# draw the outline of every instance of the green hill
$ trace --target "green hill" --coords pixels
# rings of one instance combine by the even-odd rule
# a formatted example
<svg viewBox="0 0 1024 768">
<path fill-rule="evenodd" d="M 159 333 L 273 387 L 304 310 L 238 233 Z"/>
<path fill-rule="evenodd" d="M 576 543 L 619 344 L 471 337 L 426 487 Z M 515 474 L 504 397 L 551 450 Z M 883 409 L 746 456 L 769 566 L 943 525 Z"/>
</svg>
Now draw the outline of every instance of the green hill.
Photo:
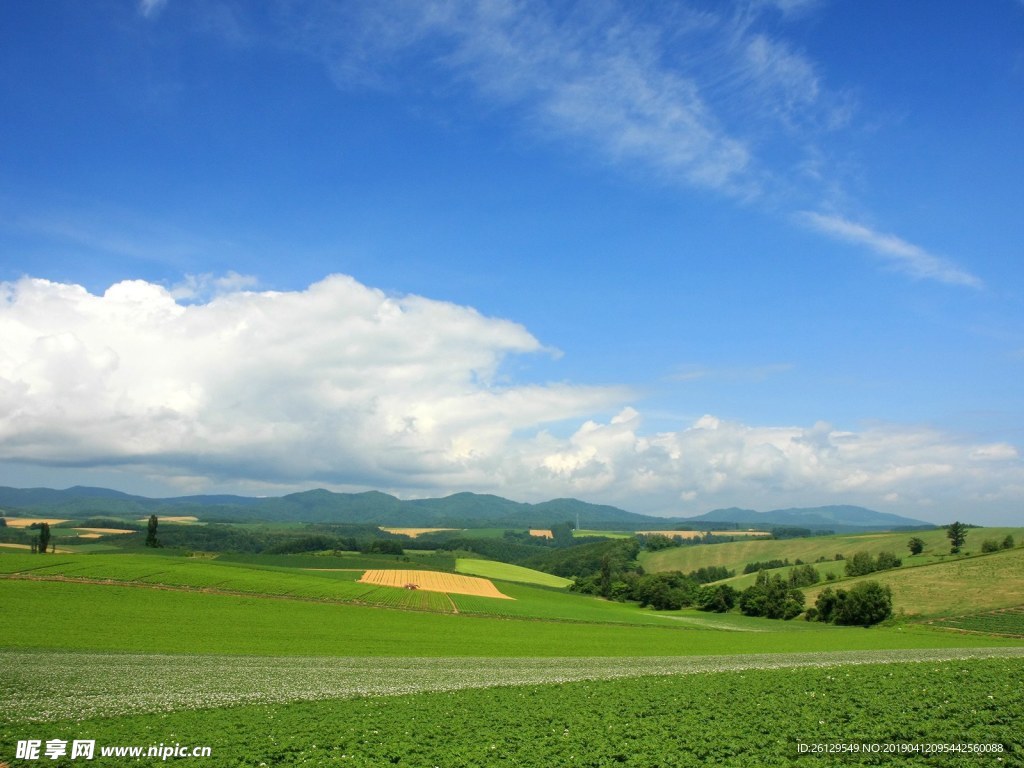
<svg viewBox="0 0 1024 768">
<path fill-rule="evenodd" d="M 940 562 L 926 563 L 920 566 L 879 572 L 837 583 L 835 588 L 845 588 L 861 581 L 872 580 L 889 586 L 892 590 L 894 611 L 899 615 L 926 617 L 950 616 L 1024 606 L 1024 547 L 1016 549 Z M 827 584 L 820 584 L 805 590 L 808 605 L 812 605 Z"/>
<path fill-rule="evenodd" d="M 234 496 L 193 496 L 157 499 L 131 495 L 112 490 L 76 487 L 64 490 L 0 488 L 0 508 L 14 514 L 60 517 L 101 516 L 194 515 L 204 520 L 290 522 L 387 525 L 401 527 L 437 527 L 470 528 L 476 527 L 541 528 L 568 521 L 590 528 L 638 530 L 666 525 L 666 519 L 636 514 L 612 506 L 592 504 L 574 499 L 559 499 L 533 504 L 513 501 L 491 494 L 458 493 L 442 498 L 403 500 L 382 492 L 340 493 L 317 489 L 269 498 L 254 498 Z"/>
<path fill-rule="evenodd" d="M 931 523 L 851 505 L 832 505 L 808 508 L 789 508 L 759 512 L 754 510 L 737 508 L 719 509 L 683 521 L 703 524 L 713 522 L 734 523 L 766 530 L 772 527 L 791 527 L 806 528 L 816 531 L 831 531 L 835 533 L 927 528 L 933 527 Z"/>
<path fill-rule="evenodd" d="M 745 565 L 750 562 L 788 559 L 791 563 L 799 559 L 806 563 L 813 563 L 821 558 L 831 562 L 838 553 L 848 558 L 858 551 L 865 551 L 875 556 L 882 551 L 889 551 L 903 559 L 905 565 L 932 561 L 949 553 L 949 542 L 944 528 L 925 531 L 849 534 L 778 540 L 748 540 L 709 545 L 675 547 L 655 552 L 643 552 L 640 559 L 645 570 L 653 572 L 678 570 L 685 573 L 707 566 L 722 566 L 741 574 Z M 965 552 L 979 552 L 984 539 L 994 539 L 1000 541 L 1007 535 L 1012 535 L 1019 544 L 1024 542 L 1024 528 L 1000 528 L 971 528 L 964 548 Z M 910 556 L 907 545 L 911 536 L 921 538 L 925 543 L 924 553 L 918 556 Z"/>
</svg>

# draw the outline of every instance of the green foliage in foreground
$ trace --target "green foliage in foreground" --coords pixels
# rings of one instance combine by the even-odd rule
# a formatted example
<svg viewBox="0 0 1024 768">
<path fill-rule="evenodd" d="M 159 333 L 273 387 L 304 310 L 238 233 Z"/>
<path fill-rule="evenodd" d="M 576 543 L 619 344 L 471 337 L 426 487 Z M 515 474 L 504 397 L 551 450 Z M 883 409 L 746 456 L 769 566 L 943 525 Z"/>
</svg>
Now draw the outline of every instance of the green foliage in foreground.
<svg viewBox="0 0 1024 768">
<path fill-rule="evenodd" d="M 71 583 L 0 580 L 0 645 L 9 648 L 98 650 L 262 655 L 417 656 L 656 656 L 884 649 L 891 648 L 940 648 L 1021 645 L 1021 641 L 942 632 L 925 628 L 885 629 L 840 628 L 805 622 L 786 623 L 726 616 L 706 622 L 696 610 L 687 616 L 650 614 L 652 621 L 663 621 L 665 626 L 633 626 L 439 614 L 293 600 Z M 739 632 L 708 629 L 729 620 Z M 573 596 L 550 592 L 561 599 Z"/>
<path fill-rule="evenodd" d="M 1017 683 L 1024 674 L 1024 659 L 982 660 L 767 670 L 540 685 L 275 705 L 259 705 L 166 714 L 0 727 L 3 750 L 26 738 L 94 739 L 100 745 L 176 743 L 211 746 L 213 757 L 194 764 L 226 766 L 455 766 L 470 768 L 509 765 L 537 768 L 556 766 L 766 766 L 930 765 L 937 766 L 1020 765 L 1024 758 L 1024 689 Z M 799 756 L 798 745 L 825 744 L 986 745 L 990 753 L 952 752 L 937 755 L 868 753 Z M 124 765 L 97 758 L 95 765 Z M 160 763 L 152 759 L 132 763 L 145 766 Z"/>
</svg>

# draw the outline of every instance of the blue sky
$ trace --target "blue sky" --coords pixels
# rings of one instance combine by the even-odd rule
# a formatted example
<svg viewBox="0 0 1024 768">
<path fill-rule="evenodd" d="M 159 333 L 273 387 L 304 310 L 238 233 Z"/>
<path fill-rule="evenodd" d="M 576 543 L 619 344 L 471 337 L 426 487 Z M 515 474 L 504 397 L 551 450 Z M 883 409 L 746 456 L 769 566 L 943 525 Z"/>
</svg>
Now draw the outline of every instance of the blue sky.
<svg viewBox="0 0 1024 768">
<path fill-rule="evenodd" d="M 382 489 L 408 498 L 471 490 L 531 501 L 568 495 L 653 514 L 697 514 L 719 506 L 772 507 L 853 503 L 933 521 L 1020 522 L 1024 511 L 1024 284 L 1024 3 L 757 1 L 728 3 L 401 2 L 128 1 L 9 3 L 0 13 L 0 483 L 14 486 L 93 484 L 159 496 L 211 491 L 276 494 L 317 486 L 341 490 Z"/>
</svg>

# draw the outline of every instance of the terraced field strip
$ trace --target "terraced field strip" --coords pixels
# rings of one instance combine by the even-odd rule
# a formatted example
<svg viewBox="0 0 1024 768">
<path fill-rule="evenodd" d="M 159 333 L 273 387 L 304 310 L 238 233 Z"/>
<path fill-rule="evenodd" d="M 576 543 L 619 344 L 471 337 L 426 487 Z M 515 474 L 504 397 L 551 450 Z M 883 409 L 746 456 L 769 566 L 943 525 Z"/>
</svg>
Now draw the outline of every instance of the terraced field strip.
<svg viewBox="0 0 1024 768">
<path fill-rule="evenodd" d="M 440 572 L 412 570 L 369 570 L 360 578 L 360 582 L 374 585 L 419 590 L 505 599 L 515 599 L 501 593 L 490 580 L 481 578 Z"/>
<path fill-rule="evenodd" d="M 1024 648 L 913 650 L 763 654 L 734 656 L 661 657 L 491 658 L 469 657 L 418 658 L 306 657 L 140 654 L 65 652 L 0 651 L 0 666 L 6 671 L 0 683 L 0 722 L 43 722 L 244 705 L 406 694 L 410 693 L 638 677 L 707 674 L 732 671 L 840 667 L 849 665 L 914 663 L 987 658 L 1024 658 Z M 74 676 L 54 675 L 54 670 L 74 670 Z"/>
</svg>

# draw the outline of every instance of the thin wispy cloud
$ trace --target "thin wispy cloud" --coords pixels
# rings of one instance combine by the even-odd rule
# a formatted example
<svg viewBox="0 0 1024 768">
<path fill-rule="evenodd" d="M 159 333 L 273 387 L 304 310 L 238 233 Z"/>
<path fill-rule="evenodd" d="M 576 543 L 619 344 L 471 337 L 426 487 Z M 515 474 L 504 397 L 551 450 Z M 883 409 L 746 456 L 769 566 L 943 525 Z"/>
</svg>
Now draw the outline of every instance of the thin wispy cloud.
<svg viewBox="0 0 1024 768">
<path fill-rule="evenodd" d="M 918 279 L 932 280 L 947 284 L 980 289 L 985 285 L 980 278 L 958 267 L 948 260 L 927 251 L 894 235 L 876 231 L 864 225 L 839 216 L 807 211 L 798 213 L 798 219 L 806 225 L 829 236 L 863 246 L 882 258 L 893 268 Z"/>
<path fill-rule="evenodd" d="M 682 3 L 658 10 L 657 19 L 630 6 L 607 1 L 578 13 L 531 0 L 495 4 L 478 0 L 410 3 L 396 0 L 338 6 L 311 1 L 292 5 L 286 23 L 291 44 L 321 56 L 341 87 L 407 87 L 389 79 L 389 71 L 413 60 L 454 87 L 468 87 L 478 100 L 505 111 L 524 129 L 549 141 L 563 143 L 633 173 L 640 169 L 662 181 L 760 203 L 779 211 L 803 207 L 808 199 L 844 197 L 842 174 L 833 168 L 822 145 L 832 134 L 849 126 L 857 112 L 856 100 L 847 89 L 829 87 L 816 62 L 769 24 L 767 19 L 807 14 L 819 4 L 810 0 L 740 3 L 705 12 Z M 839 217 L 804 212 L 797 217 L 826 236 L 862 243 L 903 273 L 913 277 L 978 288 L 979 278 L 895 235 L 883 234 Z"/>
<path fill-rule="evenodd" d="M 163 11 L 167 4 L 168 0 L 139 0 L 138 7 L 139 13 L 146 18 L 155 18 Z"/>
</svg>

